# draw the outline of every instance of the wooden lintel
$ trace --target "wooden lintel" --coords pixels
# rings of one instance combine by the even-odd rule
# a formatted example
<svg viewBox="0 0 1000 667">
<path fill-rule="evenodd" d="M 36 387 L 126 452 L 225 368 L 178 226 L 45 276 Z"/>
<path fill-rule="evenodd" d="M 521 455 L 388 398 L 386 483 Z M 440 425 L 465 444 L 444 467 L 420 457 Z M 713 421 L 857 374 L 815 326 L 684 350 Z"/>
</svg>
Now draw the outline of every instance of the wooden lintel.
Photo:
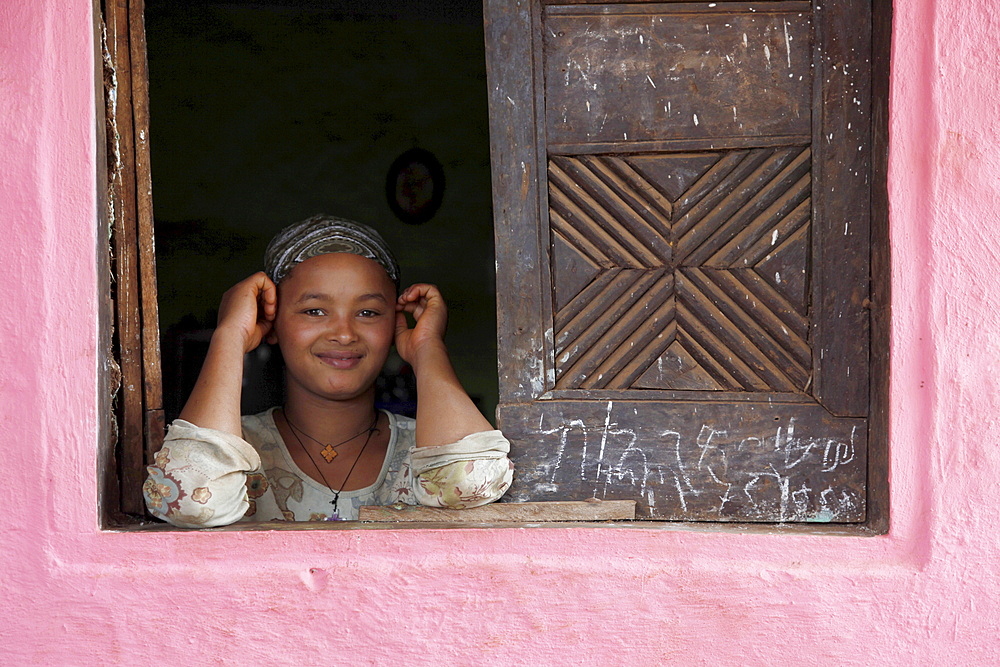
<svg viewBox="0 0 1000 667">
<path fill-rule="evenodd" d="M 451 509 L 404 505 L 382 506 L 364 506 L 359 508 L 359 520 L 374 522 L 439 522 L 462 523 L 533 522 L 634 520 L 636 502 L 631 500 L 606 500 L 593 499 L 585 501 L 573 501 L 498 503 L 467 509 Z"/>
</svg>

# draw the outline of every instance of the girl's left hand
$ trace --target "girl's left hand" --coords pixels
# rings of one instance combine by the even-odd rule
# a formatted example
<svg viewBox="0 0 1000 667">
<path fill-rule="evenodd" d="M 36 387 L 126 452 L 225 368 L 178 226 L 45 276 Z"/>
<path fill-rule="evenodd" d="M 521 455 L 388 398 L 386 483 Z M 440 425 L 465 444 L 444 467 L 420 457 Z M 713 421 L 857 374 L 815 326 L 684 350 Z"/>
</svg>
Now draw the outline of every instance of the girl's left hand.
<svg viewBox="0 0 1000 667">
<path fill-rule="evenodd" d="M 414 365 L 419 355 L 428 345 L 433 346 L 443 345 L 443 341 L 447 322 L 447 308 L 442 295 L 435 285 L 419 283 L 406 288 L 400 295 L 395 306 L 396 312 L 395 345 L 400 356 L 409 364 Z M 404 313 L 410 313 L 415 321 L 415 326 L 410 329 Z"/>
</svg>

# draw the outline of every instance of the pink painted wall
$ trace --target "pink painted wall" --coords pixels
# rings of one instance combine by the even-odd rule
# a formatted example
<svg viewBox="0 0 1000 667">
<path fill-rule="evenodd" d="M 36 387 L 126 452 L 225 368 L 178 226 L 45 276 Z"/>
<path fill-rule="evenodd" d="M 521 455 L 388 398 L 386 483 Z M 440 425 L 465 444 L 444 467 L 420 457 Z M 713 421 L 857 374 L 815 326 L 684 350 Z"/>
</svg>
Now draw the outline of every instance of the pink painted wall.
<svg viewBox="0 0 1000 667">
<path fill-rule="evenodd" d="M 892 330 L 892 532 L 880 538 L 743 535 L 688 531 L 584 529 L 143 534 L 101 533 L 96 512 L 97 388 L 95 129 L 91 0 L 8 0 L 0 3 L 0 249 L 6 280 L 0 312 L 0 487 L 0 661 L 4 664 L 132 664 L 141 661 L 193 664 L 232 662 L 385 664 L 405 656 L 420 664 L 783 664 L 995 664 L 999 658 L 997 481 L 1000 477 L 1000 391 L 994 378 L 1000 356 L 1000 146 L 1000 5 L 962 0 L 897 0 L 893 62 L 891 176 L 894 308 Z"/>
</svg>

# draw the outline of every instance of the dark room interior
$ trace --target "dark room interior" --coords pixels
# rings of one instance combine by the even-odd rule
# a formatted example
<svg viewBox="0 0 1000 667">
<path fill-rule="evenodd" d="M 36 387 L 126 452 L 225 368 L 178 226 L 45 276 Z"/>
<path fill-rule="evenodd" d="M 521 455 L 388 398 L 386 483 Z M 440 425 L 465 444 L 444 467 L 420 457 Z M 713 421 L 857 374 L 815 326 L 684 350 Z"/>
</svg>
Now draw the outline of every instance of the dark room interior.
<svg viewBox="0 0 1000 667">
<path fill-rule="evenodd" d="M 175 418 L 200 366 L 222 292 L 259 268 L 268 238 L 285 225 L 321 212 L 354 219 L 376 226 L 389 243 L 403 268 L 402 283 L 431 282 L 440 286 L 450 305 L 448 347 L 463 384 L 491 420 L 497 400 L 495 289 L 486 85 L 481 5 L 477 2 L 392 0 L 380 3 L 285 1 L 246 3 L 148 0 L 146 14 L 150 84 L 151 142 L 158 285 L 166 419 Z M 399 157 L 415 149 L 440 168 L 431 181 L 441 205 L 431 215 L 406 217 L 392 207 L 392 178 L 398 178 Z M 243 411 L 252 413 L 281 401 L 280 376 L 271 350 L 260 349 L 249 357 Z M 390 358 L 380 402 L 405 413 L 414 399 L 408 370 Z"/>
</svg>

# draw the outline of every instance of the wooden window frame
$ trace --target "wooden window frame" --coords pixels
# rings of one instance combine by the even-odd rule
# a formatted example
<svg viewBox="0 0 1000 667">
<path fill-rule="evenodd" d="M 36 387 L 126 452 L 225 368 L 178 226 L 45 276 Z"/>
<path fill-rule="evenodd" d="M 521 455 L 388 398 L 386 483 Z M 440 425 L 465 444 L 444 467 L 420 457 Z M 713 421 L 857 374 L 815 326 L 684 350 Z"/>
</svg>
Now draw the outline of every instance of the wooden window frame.
<svg viewBox="0 0 1000 667">
<path fill-rule="evenodd" d="M 98 81 L 103 84 L 98 99 L 104 103 L 98 118 L 104 119 L 98 135 L 103 137 L 103 161 L 99 161 L 100 220 L 110 244 L 99 249 L 99 261 L 106 284 L 102 318 L 109 350 L 104 361 L 108 379 L 102 398 L 107 416 L 105 446 L 99 461 L 103 469 L 102 520 L 106 527 L 141 524 L 145 510 L 141 490 L 147 462 L 162 443 L 164 431 L 154 244 L 149 139 L 148 76 L 142 0 L 95 0 L 94 11 L 100 49 Z"/>
<path fill-rule="evenodd" d="M 98 115 L 98 217 L 103 233 L 98 240 L 97 261 L 100 272 L 100 326 L 105 347 L 100 376 L 99 405 L 104 418 L 99 436 L 99 506 L 101 527 L 108 530 L 170 531 L 179 529 L 146 518 L 141 492 L 146 463 L 162 443 L 165 426 L 163 417 L 149 147 L 149 108 L 143 0 L 94 0 Z M 857 525 L 700 523 L 701 527 L 722 531 L 780 532 L 855 535 L 880 535 L 889 532 L 889 409 L 890 257 L 887 192 L 889 68 L 892 15 L 892 0 L 872 0 L 872 94 L 871 291 L 870 422 L 866 521 Z M 222 527 L 213 531 L 469 527 L 467 522 L 440 521 L 432 523 L 382 524 L 291 524 L 276 522 Z M 485 0 L 487 40 L 500 44 L 510 26 L 503 20 L 510 0 Z M 533 127 L 518 127 L 498 136 L 504 101 L 491 99 L 491 128 L 495 139 L 516 144 L 533 141 Z M 525 186 L 506 179 L 505 174 L 520 173 L 497 163 L 494 155 L 494 194 Z M 678 527 L 678 522 L 643 521 L 625 525 L 651 529 Z M 476 527 L 522 527 L 524 522 L 482 523 Z M 500 224 L 516 212 L 496 210 L 495 221 Z M 574 522 L 575 526 L 608 525 L 604 523 Z M 503 242 L 504 232 L 499 229 L 498 244 Z M 498 304 L 500 317 L 505 308 Z"/>
</svg>

